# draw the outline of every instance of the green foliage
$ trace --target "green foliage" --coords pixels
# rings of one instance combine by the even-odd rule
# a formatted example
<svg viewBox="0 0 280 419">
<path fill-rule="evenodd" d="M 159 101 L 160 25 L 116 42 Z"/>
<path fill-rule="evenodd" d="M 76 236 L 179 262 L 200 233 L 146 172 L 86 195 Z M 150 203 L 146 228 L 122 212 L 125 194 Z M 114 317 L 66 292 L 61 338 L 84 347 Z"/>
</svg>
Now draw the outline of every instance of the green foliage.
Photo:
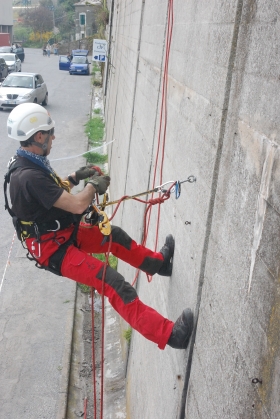
<svg viewBox="0 0 280 419">
<path fill-rule="evenodd" d="M 132 334 L 132 328 L 130 327 L 124 331 L 123 335 L 125 339 L 126 339 L 128 343 L 130 343 Z"/>
<path fill-rule="evenodd" d="M 109 256 L 109 260 L 108 260 L 110 267 L 116 270 L 117 268 L 118 260 L 115 256 L 110 254 Z M 103 254 L 93 254 L 92 256 L 101 261 L 104 262 L 106 261 L 105 255 Z"/>
<path fill-rule="evenodd" d="M 89 143 L 94 146 L 97 146 L 102 144 L 102 142 L 104 134 L 104 129 L 105 125 L 102 118 L 100 117 L 92 117 L 87 123 L 85 128 L 85 132 L 88 136 L 89 140 Z M 96 164 L 103 164 L 107 162 L 108 161 L 108 157 L 109 156 L 94 152 L 89 152 L 84 155 L 89 163 Z"/>
<path fill-rule="evenodd" d="M 94 65 L 93 63 L 92 71 L 96 73 L 98 71 L 100 71 L 100 67 L 95 63 Z"/>
<path fill-rule="evenodd" d="M 97 145 L 101 144 L 104 134 L 104 129 L 105 125 L 101 117 L 94 117 L 89 120 L 86 124 L 85 131 L 88 136 L 90 143 Z"/>
<path fill-rule="evenodd" d="M 40 6 L 48 8 L 54 7 L 53 1 L 51 0 L 39 0 L 39 2 Z"/>
<path fill-rule="evenodd" d="M 97 87 L 101 87 L 102 86 L 102 82 L 99 80 L 97 80 L 94 78 L 93 77 L 92 84 Z"/>
<path fill-rule="evenodd" d="M 77 3 L 77 0 L 58 0 L 58 5 L 62 5 L 65 9 L 66 11 L 73 12 L 75 11 L 74 4 Z"/>
<path fill-rule="evenodd" d="M 29 46 L 28 43 L 30 35 L 32 31 L 32 28 L 30 27 L 25 27 L 18 25 L 16 26 L 14 26 L 14 39 L 18 41 L 22 41 L 24 45 L 25 46 Z"/>
<path fill-rule="evenodd" d="M 95 110 L 94 108 L 94 113 L 96 114 L 100 114 L 101 110 L 100 108 L 96 108 Z"/>
<path fill-rule="evenodd" d="M 103 164 L 107 162 L 108 160 L 108 155 L 102 155 L 98 153 L 93 152 L 89 152 L 84 155 L 88 162 L 88 163 L 97 164 Z"/>
<path fill-rule="evenodd" d="M 78 285 L 82 292 L 85 293 L 89 293 L 91 289 L 92 288 L 84 284 L 78 282 Z"/>
<path fill-rule="evenodd" d="M 100 8 L 97 14 L 97 21 L 100 25 L 104 25 L 104 28 L 109 22 L 109 12 L 107 8 L 106 7 L 104 8 Z"/>
</svg>

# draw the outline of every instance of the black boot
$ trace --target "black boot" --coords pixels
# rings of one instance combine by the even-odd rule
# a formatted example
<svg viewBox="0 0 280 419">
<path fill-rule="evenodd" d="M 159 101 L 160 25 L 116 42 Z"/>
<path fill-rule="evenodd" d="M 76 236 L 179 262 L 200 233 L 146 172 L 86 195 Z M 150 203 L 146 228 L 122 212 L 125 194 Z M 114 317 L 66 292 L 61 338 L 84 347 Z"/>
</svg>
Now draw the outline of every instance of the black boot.
<svg viewBox="0 0 280 419">
<path fill-rule="evenodd" d="M 193 327 L 193 315 L 191 309 L 184 309 L 183 313 L 180 316 L 176 321 L 172 330 L 172 332 L 167 344 L 173 348 L 178 349 L 186 349 L 188 345 L 190 337 L 192 333 Z"/>
<path fill-rule="evenodd" d="M 162 253 L 164 260 L 162 265 L 158 272 L 159 275 L 164 276 L 171 276 L 172 272 L 173 264 L 173 259 L 175 243 L 174 238 L 171 234 L 170 234 L 166 236 L 165 245 L 161 248 L 160 253 Z"/>
</svg>

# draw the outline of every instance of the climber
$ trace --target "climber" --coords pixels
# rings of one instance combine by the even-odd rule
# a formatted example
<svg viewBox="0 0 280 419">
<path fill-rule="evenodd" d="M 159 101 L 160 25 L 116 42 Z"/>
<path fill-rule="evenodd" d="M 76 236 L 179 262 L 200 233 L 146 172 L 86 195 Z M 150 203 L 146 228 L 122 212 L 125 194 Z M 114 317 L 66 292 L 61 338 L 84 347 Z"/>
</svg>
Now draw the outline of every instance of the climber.
<svg viewBox="0 0 280 419">
<path fill-rule="evenodd" d="M 141 302 L 134 288 L 115 270 L 108 266 L 106 268 L 104 290 L 102 290 L 102 276 L 105 264 L 91 255 L 95 253 L 105 253 L 109 246 L 112 254 L 133 266 L 151 275 L 171 276 L 175 239 L 169 234 L 160 252 L 154 252 L 143 246 L 137 244 L 127 233 L 117 226 L 112 226 L 111 235 L 104 236 L 96 225 L 92 226 L 81 221 L 82 216 L 92 202 L 96 193 L 100 195 L 105 193 L 110 183 L 110 177 L 104 175 L 98 167 L 84 167 L 72 172 L 66 179 L 61 179 L 52 168 L 47 157 L 50 152 L 54 136 L 55 123 L 45 108 L 35 103 L 27 103 L 16 106 L 7 118 L 8 137 L 21 142 L 16 154 L 10 161 L 9 169 L 5 177 L 4 191 L 6 208 L 12 217 L 19 238 L 26 246 L 29 252 L 28 258 L 36 261 L 37 266 L 84 284 L 95 288 L 100 294 L 104 291 L 114 309 L 136 330 L 148 339 L 157 344 L 160 349 L 164 349 L 166 345 L 179 349 L 187 348 L 193 327 L 193 315 L 190 309 L 185 309 L 175 323 L 165 318 L 152 308 Z M 71 189 L 84 179 L 88 179 L 83 190 L 75 194 L 70 194 Z M 7 196 L 7 187 L 9 183 L 9 187 L 11 208 Z"/>
</svg>

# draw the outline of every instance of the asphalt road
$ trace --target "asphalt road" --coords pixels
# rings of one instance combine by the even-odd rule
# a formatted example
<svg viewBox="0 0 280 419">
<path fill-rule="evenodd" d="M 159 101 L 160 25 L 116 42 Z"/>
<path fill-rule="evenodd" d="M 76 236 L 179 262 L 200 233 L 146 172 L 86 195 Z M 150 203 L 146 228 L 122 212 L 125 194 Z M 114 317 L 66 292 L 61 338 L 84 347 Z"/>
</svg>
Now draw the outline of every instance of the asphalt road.
<svg viewBox="0 0 280 419">
<path fill-rule="evenodd" d="M 0 196 L 1 219 L 0 288 L 0 419 L 58 419 L 63 404 L 65 388 L 69 347 L 76 288 L 76 284 L 68 279 L 53 275 L 35 267 L 34 263 L 27 260 L 24 251 L 16 237 L 13 243 L 14 231 L 10 216 L 4 209 L 3 192 Z M 84 132 L 84 126 L 89 118 L 91 103 L 91 76 L 74 76 L 58 69 L 58 56 L 43 57 L 41 50 L 25 49 L 26 55 L 21 71 L 39 72 L 47 83 L 49 95 L 49 103 L 47 107 L 56 124 L 52 151 L 49 157 L 52 165 L 59 175 L 64 176 L 81 166 L 84 162 L 83 157 L 75 157 L 87 150 L 87 138 Z M 2 149 L 0 155 L 0 166 L 1 178 L 4 179 L 8 160 L 13 156 L 18 146 L 17 142 L 8 138 L 6 124 L 9 111 L 0 111 L 0 142 Z"/>
</svg>

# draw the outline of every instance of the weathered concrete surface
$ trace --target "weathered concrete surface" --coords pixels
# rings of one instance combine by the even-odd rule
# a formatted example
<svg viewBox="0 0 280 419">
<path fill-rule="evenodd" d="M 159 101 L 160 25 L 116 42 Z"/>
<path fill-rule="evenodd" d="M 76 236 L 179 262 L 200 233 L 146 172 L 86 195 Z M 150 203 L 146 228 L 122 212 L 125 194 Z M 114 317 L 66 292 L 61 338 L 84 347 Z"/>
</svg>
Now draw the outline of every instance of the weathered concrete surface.
<svg viewBox="0 0 280 419">
<path fill-rule="evenodd" d="M 163 179 L 186 179 L 191 173 L 197 177 L 197 184 L 183 184 L 181 198 L 175 201 L 174 196 L 161 207 L 159 248 L 167 233 L 172 232 L 177 240 L 172 278 L 155 277 L 150 284 L 141 273 L 137 286 L 140 298 L 174 321 L 184 307 L 190 307 L 196 312 L 197 330 L 191 345 L 191 353 L 169 349 L 161 351 L 134 331 L 130 349 L 127 379 L 127 418 L 191 419 L 262 418 L 278 419 L 280 415 L 279 385 L 280 355 L 279 328 L 280 322 L 279 271 L 280 193 L 279 172 L 279 100 L 280 55 L 279 2 L 259 0 L 197 1 L 177 0 L 174 4 L 174 24 L 168 75 L 168 117 Z M 168 0 L 116 1 L 110 3 L 114 11 L 111 32 L 110 58 L 111 62 L 106 97 L 106 117 L 107 141 L 116 138 L 109 152 L 112 199 L 146 190 L 152 185 L 159 126 L 164 49 Z M 136 239 L 142 239 L 144 205 L 129 200 L 119 210 L 114 220 Z M 154 208 L 149 231 L 148 245 L 153 247 L 155 242 L 156 212 Z M 119 269 L 129 281 L 134 278 L 135 271 L 120 262 Z M 258 378 L 262 383 L 252 384 L 253 378 Z"/>
</svg>

